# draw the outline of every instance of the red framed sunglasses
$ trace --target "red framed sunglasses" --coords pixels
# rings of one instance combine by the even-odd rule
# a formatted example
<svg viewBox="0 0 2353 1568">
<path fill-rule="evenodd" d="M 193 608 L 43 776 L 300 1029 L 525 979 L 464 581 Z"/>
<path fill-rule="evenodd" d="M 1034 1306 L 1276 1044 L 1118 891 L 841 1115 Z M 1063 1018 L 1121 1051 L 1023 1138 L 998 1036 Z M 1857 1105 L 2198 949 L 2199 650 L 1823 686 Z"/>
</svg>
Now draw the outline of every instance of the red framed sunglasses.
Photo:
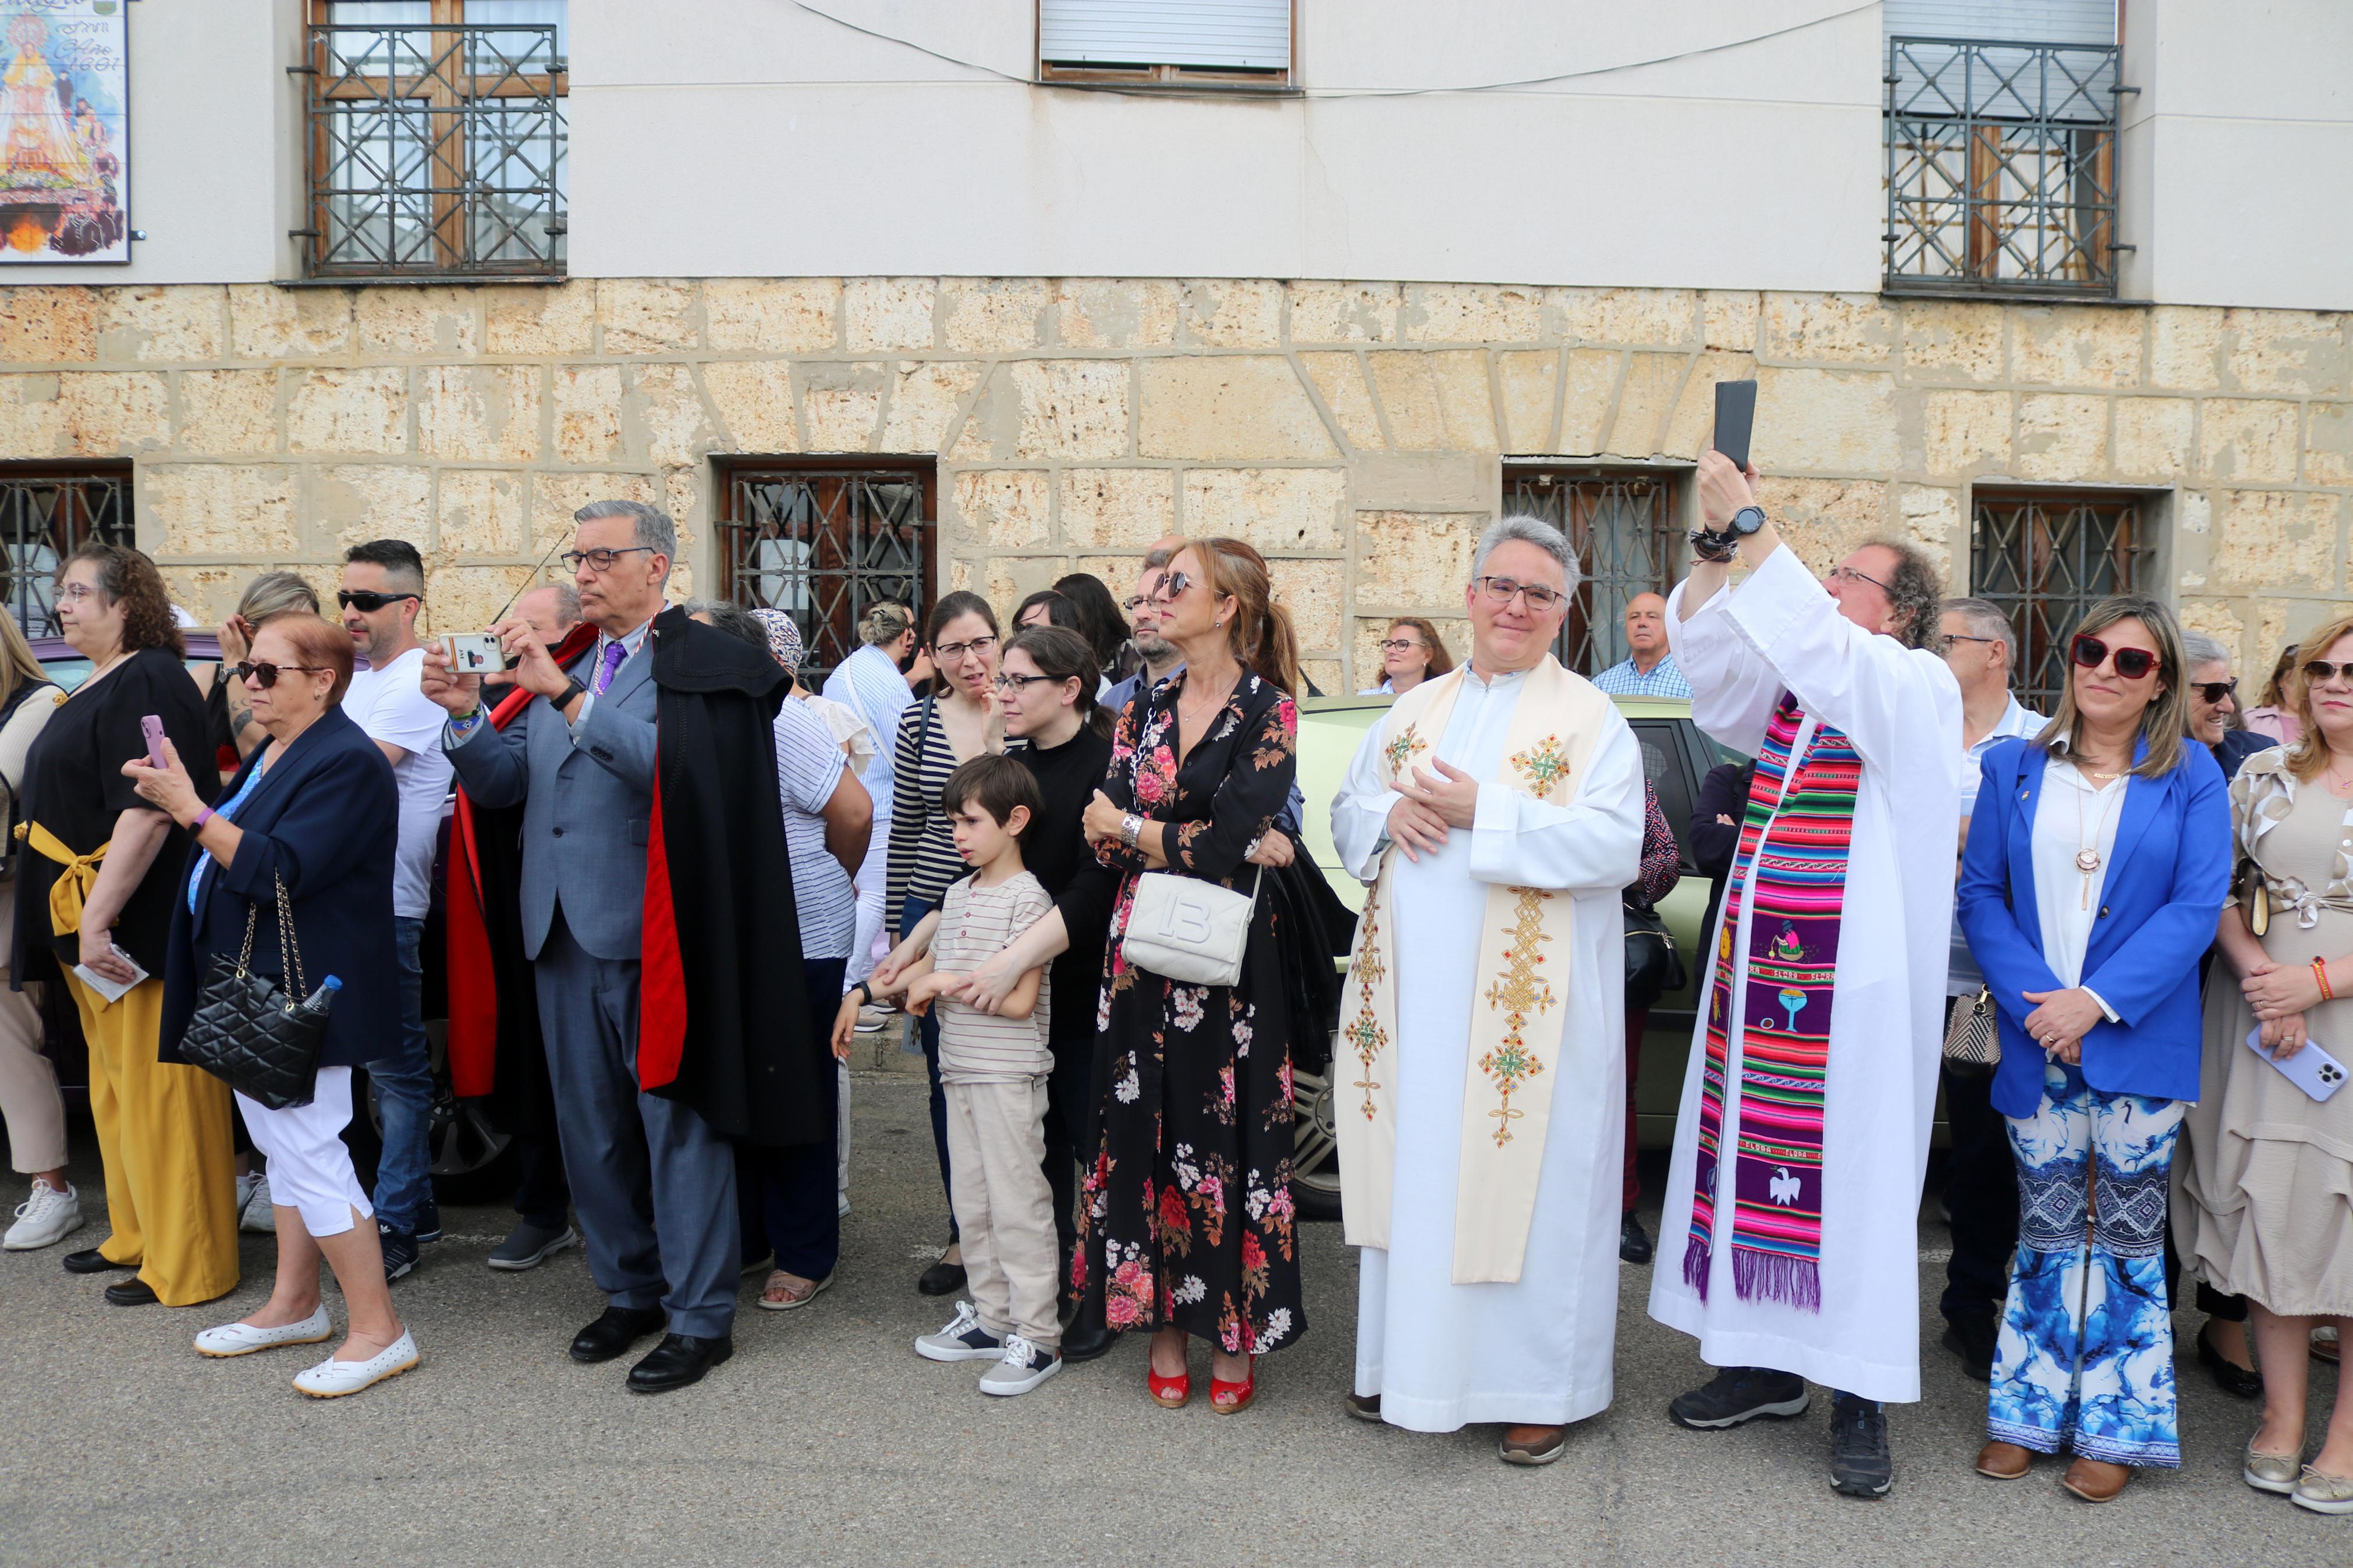
<svg viewBox="0 0 2353 1568">
<path fill-rule="evenodd" d="M 2149 675 L 2158 667 L 2158 656 L 2150 650 L 2133 647 L 2110 648 L 2106 643 L 2092 636 L 2080 634 L 2072 638 L 2071 657 L 2074 665 L 2087 670 L 2098 670 L 2113 656 L 2116 673 L 2125 679 L 2137 680 Z"/>
</svg>

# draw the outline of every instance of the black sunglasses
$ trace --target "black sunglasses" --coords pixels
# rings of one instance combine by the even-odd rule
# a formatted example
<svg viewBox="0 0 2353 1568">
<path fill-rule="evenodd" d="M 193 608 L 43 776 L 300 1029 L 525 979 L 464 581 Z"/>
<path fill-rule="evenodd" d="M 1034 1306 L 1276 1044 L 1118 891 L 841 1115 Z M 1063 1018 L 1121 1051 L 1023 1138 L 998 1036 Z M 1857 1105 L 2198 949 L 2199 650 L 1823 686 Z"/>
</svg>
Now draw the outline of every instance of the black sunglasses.
<svg viewBox="0 0 2353 1568">
<path fill-rule="evenodd" d="M 356 607 L 364 613 L 374 613 L 390 605 L 409 599 L 421 601 L 421 595 L 414 593 L 387 594 L 370 591 L 338 591 L 336 597 L 339 607 Z"/>
<path fill-rule="evenodd" d="M 2150 650 L 2129 647 L 2113 649 L 2115 670 L 2119 677 L 2132 680 L 2143 679 L 2158 667 L 2158 656 Z M 2078 635 L 2072 640 L 2071 656 L 2075 665 L 2087 670 L 2097 670 L 2109 658 L 2112 649 L 2104 641 L 2088 635 Z"/>
<path fill-rule="evenodd" d="M 282 673 L 289 671 L 317 672 L 332 672 L 331 667 L 303 667 L 247 660 L 229 667 L 227 673 L 241 683 L 249 679 L 256 680 L 260 688 L 265 690 L 272 689 Z"/>
<path fill-rule="evenodd" d="M 2340 675 L 2353 680 L 2353 662 L 2335 663 L 2325 660 L 2308 660 L 2301 667 L 2308 684 L 2322 684 Z"/>
<path fill-rule="evenodd" d="M 2190 689 L 2198 693 L 2201 700 L 2211 705 L 2217 703 L 2235 692 L 2236 682 L 2234 679 L 2223 681 L 2194 683 Z"/>
</svg>

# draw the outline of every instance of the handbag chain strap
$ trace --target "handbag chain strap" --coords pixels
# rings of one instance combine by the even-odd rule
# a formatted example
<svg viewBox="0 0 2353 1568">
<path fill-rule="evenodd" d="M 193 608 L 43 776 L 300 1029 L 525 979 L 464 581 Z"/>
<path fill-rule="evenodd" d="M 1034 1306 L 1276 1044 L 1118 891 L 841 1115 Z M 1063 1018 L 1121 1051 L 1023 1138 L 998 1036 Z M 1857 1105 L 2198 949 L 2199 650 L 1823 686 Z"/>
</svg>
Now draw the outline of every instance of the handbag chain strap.
<svg viewBox="0 0 2353 1568">
<path fill-rule="evenodd" d="M 306 995 L 308 992 L 290 917 L 290 902 L 281 879 L 274 876 L 276 901 L 280 930 L 282 959 L 294 982 L 293 989 L 288 997 L 290 1004 Z M 249 973 L 252 948 L 258 920 L 258 906 L 249 903 L 247 925 L 236 971 L 241 979 Z"/>
</svg>

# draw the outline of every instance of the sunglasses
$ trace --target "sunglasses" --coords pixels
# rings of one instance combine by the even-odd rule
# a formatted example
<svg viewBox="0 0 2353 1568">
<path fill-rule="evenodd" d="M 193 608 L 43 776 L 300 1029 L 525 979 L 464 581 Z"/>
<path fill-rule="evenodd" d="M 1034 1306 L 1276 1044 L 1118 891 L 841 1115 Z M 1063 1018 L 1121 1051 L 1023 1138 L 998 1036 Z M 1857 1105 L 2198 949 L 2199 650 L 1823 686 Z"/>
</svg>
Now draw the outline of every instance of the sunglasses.
<svg viewBox="0 0 2353 1568">
<path fill-rule="evenodd" d="M 2353 681 L 2353 662 L 2335 663 L 2325 660 L 2307 660 L 2302 667 L 2304 675 L 2309 684 L 2316 685 L 2327 682 L 2339 676 Z"/>
<path fill-rule="evenodd" d="M 2158 655 L 2151 650 L 2129 647 L 2113 649 L 2114 668 L 2117 676 L 2129 680 L 2139 680 L 2158 668 Z M 2108 659 L 2112 650 L 2104 641 L 2088 635 L 2077 635 L 2071 643 L 2071 657 L 2075 666 L 2096 672 Z"/>
<path fill-rule="evenodd" d="M 331 667 L 303 667 L 248 660 L 229 667 L 227 673 L 241 683 L 251 679 L 264 690 L 273 689 L 282 672 L 291 671 L 332 673 Z"/>
<path fill-rule="evenodd" d="M 338 591 L 336 597 L 339 606 L 348 608 L 356 607 L 364 613 L 374 613 L 388 605 L 406 600 L 418 600 L 421 604 L 421 595 L 415 594 L 389 594 L 368 591 Z"/>
<path fill-rule="evenodd" d="M 2197 693 L 2201 700 L 2211 706 L 2235 693 L 2236 682 L 2234 679 L 2223 681 L 2194 683 L 2190 689 Z"/>
<path fill-rule="evenodd" d="M 1167 574 L 1155 588 L 1150 596 L 1154 601 L 1171 602 L 1182 596 L 1194 583 L 1187 574 L 1178 571 Z"/>
</svg>

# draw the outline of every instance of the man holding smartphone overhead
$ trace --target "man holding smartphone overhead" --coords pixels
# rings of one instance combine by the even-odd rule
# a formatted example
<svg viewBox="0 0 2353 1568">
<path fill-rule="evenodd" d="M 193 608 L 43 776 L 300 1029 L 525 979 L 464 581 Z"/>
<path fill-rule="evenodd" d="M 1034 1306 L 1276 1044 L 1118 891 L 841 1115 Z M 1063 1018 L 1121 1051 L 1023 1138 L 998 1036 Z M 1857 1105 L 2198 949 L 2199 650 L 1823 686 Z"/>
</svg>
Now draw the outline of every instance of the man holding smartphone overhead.
<svg viewBox="0 0 2353 1568">
<path fill-rule="evenodd" d="M 399 836 L 394 882 L 394 917 L 402 978 L 402 1023 L 399 1055 L 366 1064 L 378 1098 L 383 1141 L 374 1198 L 387 1279 L 397 1279 L 417 1267 L 419 1243 L 440 1239 L 441 1226 L 430 1183 L 433 1079 L 423 1016 L 422 935 L 431 900 L 431 874 L 442 807 L 452 769 L 438 741 L 447 714 L 419 689 L 425 651 L 415 631 L 425 586 L 421 556 L 408 542 L 386 539 L 349 548 L 337 596 L 342 620 L 367 668 L 354 672 L 341 707 L 381 749 L 393 765 L 399 798 Z"/>
</svg>

